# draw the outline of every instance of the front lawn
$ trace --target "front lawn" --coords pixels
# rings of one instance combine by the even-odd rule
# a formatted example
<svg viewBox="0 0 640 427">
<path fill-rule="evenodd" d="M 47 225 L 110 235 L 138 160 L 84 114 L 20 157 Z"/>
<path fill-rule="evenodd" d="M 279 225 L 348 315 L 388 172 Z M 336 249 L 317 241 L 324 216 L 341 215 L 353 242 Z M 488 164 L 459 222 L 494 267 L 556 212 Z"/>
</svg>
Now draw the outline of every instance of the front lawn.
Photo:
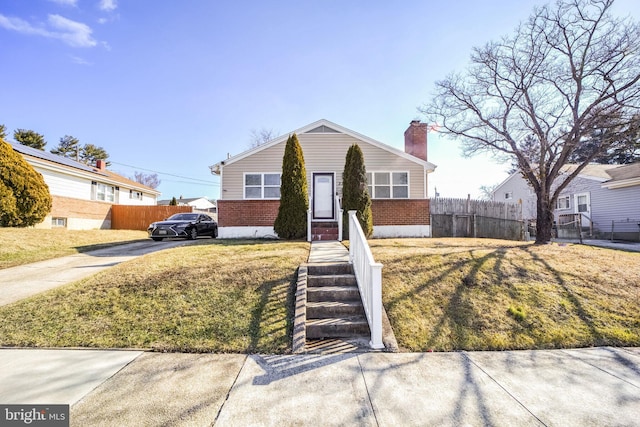
<svg viewBox="0 0 640 427">
<path fill-rule="evenodd" d="M 621 346 L 640 346 L 640 254 L 571 244 L 535 246 L 531 243 L 484 239 L 382 239 L 370 241 L 375 259 L 383 264 L 383 301 L 401 349 L 407 351 L 490 350 L 561 348 L 608 345 Z M 290 351 L 296 269 L 308 257 L 309 243 L 303 242 L 207 240 L 188 246 L 157 252 L 117 266 L 84 280 L 5 307 L 0 307 L 0 346 L 134 348 L 191 352 L 286 353 Z"/>
<path fill-rule="evenodd" d="M 0 308 L 0 346 L 55 347 L 142 348 L 159 351 L 263 353 L 287 353 L 290 348 L 293 312 L 293 292 L 297 268 L 308 256 L 309 244 L 305 242 L 286 242 L 201 240 L 192 246 L 175 248 L 150 254 L 116 266 L 79 282 Z"/>
<path fill-rule="evenodd" d="M 409 351 L 488 350 L 563 348 L 610 345 L 617 346 L 640 346 L 640 254 L 573 244 L 555 244 L 536 246 L 531 243 L 486 239 L 391 239 L 370 241 L 375 259 L 383 264 L 383 301 L 400 346 Z"/>
<path fill-rule="evenodd" d="M 16 266 L 97 249 L 116 244 L 128 243 L 134 241 L 147 238 L 147 233 L 143 231 L 121 230 L 78 230 L 56 229 L 12 228 L 0 228 L 0 269 Z"/>
</svg>

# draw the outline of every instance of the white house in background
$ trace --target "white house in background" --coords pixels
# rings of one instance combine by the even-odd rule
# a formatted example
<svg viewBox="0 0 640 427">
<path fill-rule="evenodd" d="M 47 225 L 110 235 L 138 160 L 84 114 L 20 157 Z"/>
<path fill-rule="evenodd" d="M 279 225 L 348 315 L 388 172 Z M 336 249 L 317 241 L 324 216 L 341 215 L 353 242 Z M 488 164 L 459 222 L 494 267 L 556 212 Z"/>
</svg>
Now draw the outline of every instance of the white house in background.
<svg viewBox="0 0 640 427">
<path fill-rule="evenodd" d="M 42 175 L 52 197 L 52 210 L 42 223 L 35 227 L 42 228 L 61 227 L 71 229 L 111 229 L 111 205 L 155 205 L 160 192 L 156 190 L 114 173 L 106 169 L 106 162 L 98 159 L 96 168 L 65 157 L 19 144 L 10 142 L 13 149 L 18 153 L 38 172 Z"/>
<path fill-rule="evenodd" d="M 611 232 L 614 231 L 614 238 L 636 240 L 640 239 L 640 188 L 640 163 L 628 165 L 611 165 L 589 164 L 580 173 L 560 194 L 555 206 L 554 219 L 559 224 L 574 221 L 579 213 L 582 225 L 590 230 L 594 236 L 611 237 Z M 492 199 L 498 201 L 523 201 L 523 219 L 536 219 L 536 197 L 535 193 L 518 171 L 509 177 L 492 192 Z M 562 170 L 565 175 L 575 170 L 578 165 L 570 164 L 564 166 Z"/>
<path fill-rule="evenodd" d="M 196 209 L 211 212 L 216 212 L 216 204 L 211 201 L 205 197 L 191 198 L 184 198 L 181 196 L 176 199 L 177 205 L 182 206 L 190 206 Z M 170 199 L 166 200 L 159 200 L 156 204 L 165 206 L 170 205 L 171 200 Z"/>
</svg>

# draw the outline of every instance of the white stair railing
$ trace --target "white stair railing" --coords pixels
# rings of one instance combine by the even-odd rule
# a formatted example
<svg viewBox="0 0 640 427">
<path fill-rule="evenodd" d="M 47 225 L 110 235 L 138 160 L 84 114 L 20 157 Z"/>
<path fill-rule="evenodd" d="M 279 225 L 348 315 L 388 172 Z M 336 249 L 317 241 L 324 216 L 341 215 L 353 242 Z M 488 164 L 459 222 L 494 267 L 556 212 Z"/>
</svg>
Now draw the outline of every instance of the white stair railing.
<svg viewBox="0 0 640 427">
<path fill-rule="evenodd" d="M 342 241 L 343 239 L 343 210 L 341 206 L 340 199 L 338 195 L 336 195 L 335 198 L 336 214 L 335 212 L 337 223 L 338 221 L 338 241 Z"/>
<path fill-rule="evenodd" d="M 383 265 L 375 262 L 368 243 L 356 216 L 357 211 L 349 211 L 349 254 L 356 278 L 362 301 L 371 333 L 370 346 L 375 349 L 379 349 L 384 348 L 382 337 L 382 306 L 381 283 L 381 273 Z"/>
<path fill-rule="evenodd" d="M 307 241 L 310 242 L 312 241 L 312 199 L 310 196 L 309 201 L 309 205 L 307 213 Z"/>
</svg>

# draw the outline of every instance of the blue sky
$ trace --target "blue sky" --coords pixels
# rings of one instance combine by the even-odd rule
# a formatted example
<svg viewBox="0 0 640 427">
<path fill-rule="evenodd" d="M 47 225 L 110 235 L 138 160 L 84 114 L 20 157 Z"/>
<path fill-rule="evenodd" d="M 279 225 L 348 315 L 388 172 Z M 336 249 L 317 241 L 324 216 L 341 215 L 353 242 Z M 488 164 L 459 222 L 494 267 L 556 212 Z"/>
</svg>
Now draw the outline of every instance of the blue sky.
<svg viewBox="0 0 640 427">
<path fill-rule="evenodd" d="M 65 134 L 107 149 L 112 170 L 128 177 L 136 171 L 159 174 L 163 199 L 174 196 L 218 198 L 219 178 L 210 174 L 208 166 L 249 148 L 252 130 L 271 129 L 279 136 L 323 118 L 402 150 L 403 133 L 412 119 L 424 119 L 417 109 L 429 100 L 436 81 L 466 66 L 472 48 L 511 32 L 518 23 L 526 19 L 539 0 L 378 1 L 336 0 L 315 1 L 99 0 L 3 0 L 0 4 L 1 87 L 0 124 L 5 124 L 10 134 L 17 128 L 32 129 L 44 135 L 50 151 Z M 442 197 L 480 196 L 480 186 L 497 184 L 505 178 L 508 165 L 500 164 L 487 157 L 461 158 L 459 143 L 429 133 L 429 160 L 439 166 L 429 179 L 430 197 L 436 188 Z M 640 18 L 639 0 L 616 0 L 615 13 Z"/>
</svg>

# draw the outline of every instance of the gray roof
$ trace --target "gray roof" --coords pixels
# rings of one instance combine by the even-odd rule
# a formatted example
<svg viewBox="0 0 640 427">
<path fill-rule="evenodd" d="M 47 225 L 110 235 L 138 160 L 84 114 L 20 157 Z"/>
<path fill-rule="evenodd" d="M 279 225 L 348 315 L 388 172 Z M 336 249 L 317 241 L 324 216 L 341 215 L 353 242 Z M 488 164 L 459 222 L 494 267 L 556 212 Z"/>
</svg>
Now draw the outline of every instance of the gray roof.
<svg viewBox="0 0 640 427">
<path fill-rule="evenodd" d="M 620 166 L 613 169 L 607 170 L 608 175 L 610 175 L 612 179 L 608 182 L 619 181 L 636 178 L 640 178 L 640 162 L 636 163 Z"/>
</svg>

